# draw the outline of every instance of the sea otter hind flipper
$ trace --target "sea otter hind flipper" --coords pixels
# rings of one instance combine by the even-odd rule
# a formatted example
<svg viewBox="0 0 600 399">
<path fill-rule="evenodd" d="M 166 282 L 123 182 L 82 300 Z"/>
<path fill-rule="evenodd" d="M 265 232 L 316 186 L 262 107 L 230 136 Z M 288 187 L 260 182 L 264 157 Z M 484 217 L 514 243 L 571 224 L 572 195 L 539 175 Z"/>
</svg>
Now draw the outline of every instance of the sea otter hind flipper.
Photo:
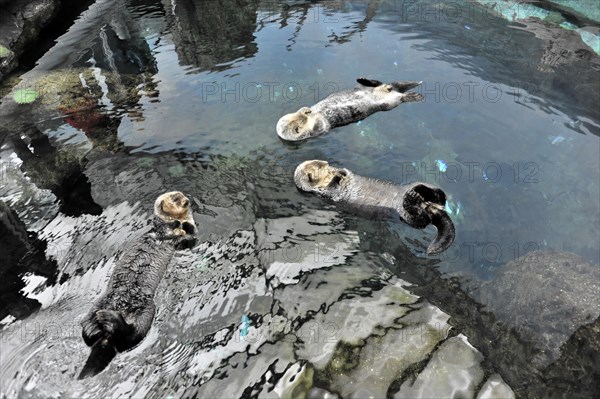
<svg viewBox="0 0 600 399">
<path fill-rule="evenodd" d="M 115 347 L 105 342 L 105 340 L 101 340 L 94 345 L 88 358 L 83 368 L 78 377 L 78 380 L 94 376 L 104 370 L 116 355 L 117 351 Z"/>
<path fill-rule="evenodd" d="M 410 218 L 409 224 L 416 228 L 424 228 L 431 223 L 436 227 L 437 231 L 436 237 L 429 245 L 426 252 L 430 255 L 438 254 L 446 250 L 453 243 L 455 236 L 455 229 L 454 224 L 445 210 L 445 206 L 447 199 L 446 195 L 443 190 L 423 183 L 417 183 L 405 193 L 403 208 L 406 213 Z"/>
<path fill-rule="evenodd" d="M 404 93 L 410 90 L 419 86 L 424 82 L 422 81 L 398 81 L 396 82 L 392 82 L 391 85 L 395 91 L 402 93 Z"/>
<path fill-rule="evenodd" d="M 131 334 L 133 328 L 125 322 L 120 312 L 115 311 L 111 310 L 106 310 L 103 309 L 96 311 L 96 319 L 101 328 L 104 332 L 106 336 L 126 336 Z"/>
<path fill-rule="evenodd" d="M 84 341 L 88 346 L 92 346 L 103 336 L 103 332 L 94 315 L 95 314 L 90 314 L 81 322 L 82 330 L 82 336 Z"/>
<path fill-rule="evenodd" d="M 378 80 L 370 79 L 369 79 L 361 77 L 361 78 L 356 79 L 357 83 L 358 83 L 363 86 L 368 87 L 375 87 L 379 86 L 383 84 L 384 83 Z"/>
<path fill-rule="evenodd" d="M 406 93 L 402 98 L 402 102 L 420 102 L 424 100 L 424 96 L 422 94 L 414 92 L 409 92 L 411 93 Z"/>
<path fill-rule="evenodd" d="M 438 254 L 446 250 L 452 243 L 455 237 L 455 228 L 453 223 L 448 214 L 443 209 L 439 209 L 439 206 L 429 208 L 432 224 L 436 227 L 437 231 L 436 238 L 428 245 L 427 253 L 430 255 Z"/>
</svg>

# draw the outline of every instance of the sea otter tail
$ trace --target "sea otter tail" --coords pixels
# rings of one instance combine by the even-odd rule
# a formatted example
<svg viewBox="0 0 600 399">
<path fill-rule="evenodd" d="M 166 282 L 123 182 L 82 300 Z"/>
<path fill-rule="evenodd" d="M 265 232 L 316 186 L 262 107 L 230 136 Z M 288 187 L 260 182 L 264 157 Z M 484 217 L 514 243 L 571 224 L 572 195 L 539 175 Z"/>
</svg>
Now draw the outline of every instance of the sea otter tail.
<svg viewBox="0 0 600 399">
<path fill-rule="evenodd" d="M 398 81 L 390 83 L 390 84 L 396 92 L 404 93 L 416 87 L 417 87 L 423 83 L 423 81 Z M 367 87 L 377 87 L 385 84 L 385 83 L 375 79 L 370 79 L 362 77 L 357 79 L 357 82 L 361 85 Z"/>
<path fill-rule="evenodd" d="M 87 345 L 92 347 L 92 351 L 85 365 L 78 378 L 83 379 L 97 374 L 105 368 L 115 356 L 122 343 L 127 341 L 133 330 L 133 328 L 125 322 L 120 312 L 111 310 L 99 309 L 101 310 L 92 311 L 82 323 L 82 335 L 84 340 Z"/>
<path fill-rule="evenodd" d="M 131 333 L 132 327 L 127 324 L 123 318 L 120 312 L 112 310 L 100 309 L 91 312 L 82 322 L 82 335 L 85 342 L 88 346 L 92 346 L 102 339 L 106 339 L 110 342 L 115 338 L 119 338 L 127 335 Z"/>
<path fill-rule="evenodd" d="M 436 227 L 437 231 L 436 238 L 428 245 L 427 253 L 431 255 L 440 253 L 447 249 L 451 245 L 454 240 L 455 232 L 454 224 L 445 210 L 437 205 L 434 206 L 430 205 L 427 209 L 431 216 L 431 223 Z"/>
<path fill-rule="evenodd" d="M 398 81 L 396 82 L 392 82 L 391 84 L 394 89 L 395 90 L 401 93 L 404 93 L 416 87 L 417 87 L 423 83 L 423 81 Z"/>
<path fill-rule="evenodd" d="M 455 237 L 455 231 L 454 224 L 445 210 L 446 199 L 446 195 L 443 190 L 425 183 L 413 183 L 402 187 L 406 190 L 403 194 L 403 202 L 401 216 L 407 223 L 416 228 L 424 228 L 431 223 L 437 228 L 437 234 L 435 238 L 428 246 L 427 253 L 431 255 L 440 253 L 447 249 L 452 243 Z"/>
<path fill-rule="evenodd" d="M 108 365 L 116 355 L 117 351 L 114 345 L 110 344 L 107 340 L 102 340 L 93 345 L 92 348 L 91 353 L 78 377 L 79 380 L 97 375 L 108 366 Z"/>
</svg>

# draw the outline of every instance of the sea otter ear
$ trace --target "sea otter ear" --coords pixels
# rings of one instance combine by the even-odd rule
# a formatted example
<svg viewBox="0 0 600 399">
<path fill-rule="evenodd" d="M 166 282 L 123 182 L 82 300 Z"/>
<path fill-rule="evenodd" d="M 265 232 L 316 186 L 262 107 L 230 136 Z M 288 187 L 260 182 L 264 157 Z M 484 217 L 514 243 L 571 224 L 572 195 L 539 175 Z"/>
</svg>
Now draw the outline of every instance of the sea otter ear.
<svg viewBox="0 0 600 399">
<path fill-rule="evenodd" d="M 361 77 L 356 80 L 359 84 L 364 86 L 367 87 L 375 87 L 379 86 L 383 84 L 382 82 L 377 80 L 364 78 Z"/>
</svg>

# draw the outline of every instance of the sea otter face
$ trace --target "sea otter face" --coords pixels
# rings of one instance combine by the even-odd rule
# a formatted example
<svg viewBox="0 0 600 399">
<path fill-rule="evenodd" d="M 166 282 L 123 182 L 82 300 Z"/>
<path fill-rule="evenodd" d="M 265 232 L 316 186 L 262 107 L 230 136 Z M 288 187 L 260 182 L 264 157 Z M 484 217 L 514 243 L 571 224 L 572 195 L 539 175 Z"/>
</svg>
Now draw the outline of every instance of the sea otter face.
<svg viewBox="0 0 600 399">
<path fill-rule="evenodd" d="M 190 201 L 184 194 L 178 191 L 174 191 L 163 194 L 156 199 L 155 206 L 155 215 L 164 221 L 169 223 L 172 235 L 181 236 L 190 235 L 194 235 L 196 230 L 190 207 Z"/>
<path fill-rule="evenodd" d="M 176 191 L 172 192 L 169 192 L 162 195 L 157 199 L 162 214 L 173 219 L 186 219 L 190 209 L 190 203 L 187 197 L 183 193 Z"/>
<path fill-rule="evenodd" d="M 279 119 L 276 129 L 279 136 L 283 139 L 289 141 L 299 141 L 324 133 L 325 131 L 324 125 L 325 125 L 323 116 L 319 113 L 312 110 L 308 107 L 304 107 L 296 112 L 285 115 Z"/>
<path fill-rule="evenodd" d="M 193 218 L 189 199 L 181 192 L 175 191 L 160 195 L 155 202 L 154 211 L 156 217 L 154 226 L 156 238 L 163 240 L 170 240 L 176 249 L 194 248 L 196 241 L 196 226 Z"/>
<path fill-rule="evenodd" d="M 328 162 L 319 160 L 312 160 L 304 162 L 297 167 L 294 176 L 294 181 L 299 189 L 306 192 L 314 192 L 322 195 L 333 189 L 343 186 L 348 178 L 350 172 L 345 169 L 336 168 L 329 165 Z"/>
</svg>

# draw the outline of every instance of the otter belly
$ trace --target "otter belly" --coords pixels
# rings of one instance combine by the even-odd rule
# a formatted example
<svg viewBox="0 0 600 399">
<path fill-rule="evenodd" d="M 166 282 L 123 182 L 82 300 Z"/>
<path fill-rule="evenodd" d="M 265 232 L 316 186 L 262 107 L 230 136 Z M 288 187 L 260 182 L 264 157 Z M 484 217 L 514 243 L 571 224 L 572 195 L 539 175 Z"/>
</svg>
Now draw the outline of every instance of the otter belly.
<svg viewBox="0 0 600 399">
<path fill-rule="evenodd" d="M 107 292 L 95 302 L 90 311 L 81 323 L 84 342 L 92 348 L 92 352 L 79 376 L 80 379 L 95 375 L 104 369 L 116 354 L 132 348 L 140 342 L 145 337 L 151 326 L 155 313 L 154 295 L 166 268 L 175 251 L 173 245 L 168 242 L 157 240 L 148 236 L 144 236 L 133 244 L 119 259 L 109 282 Z"/>
<path fill-rule="evenodd" d="M 405 186 L 396 185 L 389 182 L 369 178 L 353 174 L 348 186 L 344 187 L 343 193 L 338 200 L 344 207 L 355 212 L 375 218 L 386 219 L 402 219 L 401 208 L 402 203 L 406 190 Z"/>
<path fill-rule="evenodd" d="M 371 219 L 390 220 L 399 220 L 415 228 L 422 229 L 433 223 L 437 230 L 436 238 L 430 243 L 427 252 L 431 254 L 437 254 L 447 249 L 454 242 L 455 232 L 454 225 L 444 209 L 447 195 L 440 189 L 428 184 L 419 182 L 402 185 L 352 174 L 345 183 L 333 192 L 329 193 L 328 197 L 340 205 L 342 209 Z"/>
<path fill-rule="evenodd" d="M 335 93 L 318 103 L 314 107 L 315 111 L 322 113 L 330 124 L 331 128 L 345 125 L 362 120 L 374 113 L 385 109 L 385 106 L 373 96 L 371 92 L 367 90 L 354 90 Z"/>
</svg>

